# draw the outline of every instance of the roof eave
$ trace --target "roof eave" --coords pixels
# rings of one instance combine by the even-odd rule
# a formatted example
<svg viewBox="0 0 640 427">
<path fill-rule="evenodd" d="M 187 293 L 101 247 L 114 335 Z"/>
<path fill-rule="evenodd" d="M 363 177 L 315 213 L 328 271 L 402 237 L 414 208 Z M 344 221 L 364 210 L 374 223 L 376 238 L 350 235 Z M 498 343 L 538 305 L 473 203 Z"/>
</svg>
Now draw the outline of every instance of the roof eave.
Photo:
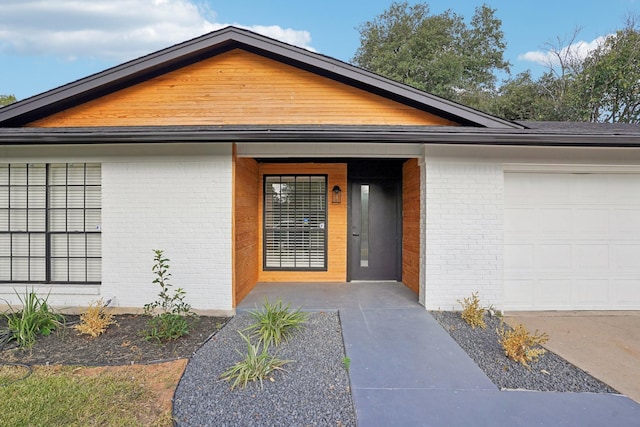
<svg viewBox="0 0 640 427">
<path fill-rule="evenodd" d="M 265 128 L 203 129 L 199 128 L 173 130 L 169 129 L 138 128 L 96 129 L 84 128 L 62 129 L 17 128 L 0 130 L 0 146 L 50 145 L 61 144 L 67 145 L 120 144 L 208 143 L 250 143 L 271 142 L 294 143 L 404 143 L 431 144 L 482 145 L 543 146 L 618 147 L 640 147 L 640 135 L 611 134 L 581 135 L 499 131 L 489 131 L 485 129 L 458 131 L 449 131 L 444 128 L 419 130 L 367 129 L 289 129 Z"/>
</svg>

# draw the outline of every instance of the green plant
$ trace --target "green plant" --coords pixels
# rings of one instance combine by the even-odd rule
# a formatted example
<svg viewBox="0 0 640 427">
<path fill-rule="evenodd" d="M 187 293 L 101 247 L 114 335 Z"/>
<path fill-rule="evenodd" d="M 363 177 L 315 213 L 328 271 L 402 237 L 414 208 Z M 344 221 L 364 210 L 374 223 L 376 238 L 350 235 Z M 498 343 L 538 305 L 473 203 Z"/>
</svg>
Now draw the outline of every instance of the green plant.
<svg viewBox="0 0 640 427">
<path fill-rule="evenodd" d="M 61 315 L 53 312 L 49 307 L 47 302 L 48 296 L 45 298 L 38 297 L 36 293 L 32 289 L 29 293 L 25 290 L 24 298 L 15 292 L 22 306 L 21 310 L 15 310 L 9 304 L 9 313 L 3 314 L 7 320 L 7 325 L 12 339 L 16 340 L 20 347 L 31 347 L 35 342 L 38 335 L 47 336 L 62 324 L 64 317 Z"/>
<path fill-rule="evenodd" d="M 351 360 L 348 356 L 344 356 L 342 360 L 342 362 L 347 372 L 348 372 L 350 368 Z"/>
<path fill-rule="evenodd" d="M 100 298 L 98 301 L 91 303 L 84 313 L 81 314 L 80 319 L 80 323 L 73 327 L 80 333 L 90 335 L 95 338 L 105 332 L 110 325 L 117 324 L 112 313 L 108 311 L 106 306 Z"/>
<path fill-rule="evenodd" d="M 464 298 L 463 301 L 457 300 L 462 306 L 463 310 L 461 314 L 462 319 L 474 329 L 477 327 L 481 327 L 482 329 L 486 329 L 486 324 L 484 318 L 485 309 L 480 306 L 480 301 L 478 296 L 478 292 L 474 292 L 470 298 Z"/>
<path fill-rule="evenodd" d="M 537 329 L 533 335 L 521 324 L 517 325 L 515 329 L 505 328 L 502 323 L 500 328 L 496 330 L 499 337 L 499 341 L 507 357 L 528 367 L 529 363 L 537 361 L 540 356 L 544 354 L 546 350 L 540 346 L 549 340 L 547 333 L 538 334 Z"/>
<path fill-rule="evenodd" d="M 189 333 L 189 322 L 187 317 L 197 317 L 191 310 L 191 306 L 185 302 L 186 293 L 181 287 L 171 291 L 172 285 L 169 283 L 171 275 L 168 271 L 169 267 L 169 259 L 164 257 L 164 252 L 161 250 L 153 250 L 154 254 L 154 262 L 152 270 L 156 276 L 152 283 L 160 285 L 160 290 L 157 301 L 144 305 L 144 314 L 151 316 L 148 323 L 149 327 L 145 332 L 147 339 L 155 339 L 159 341 L 176 339 Z"/>
<path fill-rule="evenodd" d="M 245 388 L 249 382 L 259 380 L 261 389 L 263 385 L 263 380 L 273 372 L 277 370 L 284 370 L 282 366 L 292 361 L 288 360 L 283 360 L 269 354 L 267 345 L 261 342 L 256 344 L 252 344 L 249 337 L 238 331 L 241 336 L 247 345 L 247 354 L 243 356 L 241 352 L 237 350 L 238 354 L 244 358 L 222 374 L 220 378 L 227 381 L 232 381 L 231 388 L 233 389 L 238 386 L 241 388 Z"/>
<path fill-rule="evenodd" d="M 267 347 L 273 345 L 278 346 L 280 342 L 288 338 L 292 330 L 301 328 L 308 318 L 307 313 L 302 312 L 300 308 L 293 310 L 290 309 L 290 303 L 283 307 L 283 301 L 279 300 L 276 304 L 270 304 L 266 298 L 262 310 L 256 310 L 248 313 L 257 321 L 244 330 L 251 330 L 251 335 L 257 337 L 260 343 Z"/>
<path fill-rule="evenodd" d="M 90 373 L 96 368 L 85 368 L 74 366 L 35 366 L 30 376 L 21 380 L 0 386 L 0 402 L 2 402 L 2 413 L 0 425 L 5 426 L 139 426 L 173 426 L 160 404 L 158 390 L 148 379 L 152 375 L 165 376 L 156 370 L 131 371 L 127 368 L 110 368 L 100 373 Z"/>
<path fill-rule="evenodd" d="M 148 326 L 145 339 L 150 340 L 154 339 L 160 342 L 164 340 L 172 340 L 177 339 L 189 333 L 190 324 L 187 318 L 181 315 L 169 313 L 163 313 L 149 318 Z"/>
</svg>

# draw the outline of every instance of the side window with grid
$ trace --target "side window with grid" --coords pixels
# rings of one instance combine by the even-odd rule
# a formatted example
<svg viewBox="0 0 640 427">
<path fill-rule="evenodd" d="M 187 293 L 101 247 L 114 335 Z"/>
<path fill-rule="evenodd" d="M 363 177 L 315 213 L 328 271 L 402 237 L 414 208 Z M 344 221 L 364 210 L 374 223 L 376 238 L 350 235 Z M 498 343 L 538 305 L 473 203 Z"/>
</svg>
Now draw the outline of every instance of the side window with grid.
<svg viewBox="0 0 640 427">
<path fill-rule="evenodd" d="M 279 176 L 264 176 L 264 219 L 263 223 L 264 249 L 264 270 L 327 270 L 327 209 L 327 175 L 277 175 Z"/>
<path fill-rule="evenodd" d="M 65 283 L 101 283 L 101 168 L 99 164 L 81 164 L 0 164 L 0 282 Z"/>
</svg>

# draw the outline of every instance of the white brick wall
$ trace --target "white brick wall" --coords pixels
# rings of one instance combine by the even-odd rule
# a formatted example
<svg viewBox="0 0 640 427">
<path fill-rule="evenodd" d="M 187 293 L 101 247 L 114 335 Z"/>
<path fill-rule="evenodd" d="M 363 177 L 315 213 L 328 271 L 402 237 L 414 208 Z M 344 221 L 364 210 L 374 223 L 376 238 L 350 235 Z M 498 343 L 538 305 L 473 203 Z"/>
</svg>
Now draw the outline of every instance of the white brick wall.
<svg viewBox="0 0 640 427">
<path fill-rule="evenodd" d="M 230 156 L 210 156 L 191 160 L 133 161 L 104 162 L 102 167 L 103 187 L 103 282 L 101 292 L 105 298 L 115 297 L 114 304 L 123 307 L 140 307 L 155 300 L 159 288 L 152 284 L 153 249 L 162 249 L 170 260 L 171 283 L 176 287 L 183 287 L 187 293 L 186 299 L 195 309 L 218 310 L 232 310 L 232 165 Z"/>
<path fill-rule="evenodd" d="M 196 309 L 222 313 L 232 313 L 232 171 L 231 144 L 191 144 L 166 145 L 97 146 L 61 147 L 41 149 L 23 149 L 5 159 L 9 162 L 93 162 L 102 163 L 102 285 L 44 285 L 0 284 L 0 309 L 5 302 L 19 306 L 16 291 L 22 294 L 32 288 L 41 296 L 49 295 L 49 304 L 61 308 L 83 307 L 101 297 L 105 300 L 113 298 L 112 305 L 123 309 L 140 308 L 156 299 L 159 287 L 153 284 L 153 249 L 163 249 L 170 260 L 171 283 L 186 290 L 186 301 Z"/>
<path fill-rule="evenodd" d="M 424 271 L 422 280 L 421 299 L 427 309 L 461 309 L 457 301 L 478 291 L 483 305 L 494 304 L 498 309 L 502 301 L 503 251 L 503 199 L 504 183 L 503 170 L 501 164 L 441 160 L 427 157 L 423 170 L 423 256 Z"/>
</svg>

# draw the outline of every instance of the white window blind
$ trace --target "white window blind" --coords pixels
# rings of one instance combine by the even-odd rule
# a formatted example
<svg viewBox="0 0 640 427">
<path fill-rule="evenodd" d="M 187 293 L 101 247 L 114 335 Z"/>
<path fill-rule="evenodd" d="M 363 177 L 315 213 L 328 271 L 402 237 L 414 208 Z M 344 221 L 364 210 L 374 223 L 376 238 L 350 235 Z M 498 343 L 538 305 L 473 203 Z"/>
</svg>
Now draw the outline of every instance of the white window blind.
<svg viewBox="0 0 640 427">
<path fill-rule="evenodd" d="M 0 282 L 79 283 L 99 283 L 101 279 L 101 170 L 100 164 L 0 164 Z"/>
<path fill-rule="evenodd" d="M 264 187 L 264 268 L 276 270 L 326 270 L 326 248 L 327 225 L 326 202 L 327 198 L 326 175 L 279 175 L 277 176 L 265 176 Z"/>
</svg>

